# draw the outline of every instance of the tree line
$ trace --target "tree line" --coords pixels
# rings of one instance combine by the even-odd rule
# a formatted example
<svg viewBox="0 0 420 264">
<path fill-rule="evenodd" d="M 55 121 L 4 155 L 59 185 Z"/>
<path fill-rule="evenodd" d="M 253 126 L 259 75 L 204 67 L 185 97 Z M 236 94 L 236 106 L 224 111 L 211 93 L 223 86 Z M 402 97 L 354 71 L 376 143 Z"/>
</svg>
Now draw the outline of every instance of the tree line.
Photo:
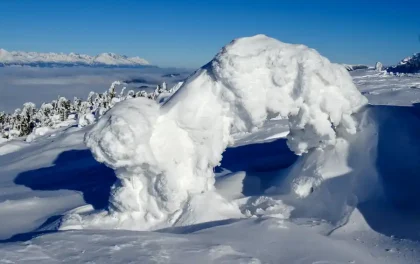
<svg viewBox="0 0 420 264">
<path fill-rule="evenodd" d="M 165 82 L 157 86 L 153 92 L 148 93 L 144 90 L 136 91 L 130 89 L 127 93 L 125 87 L 117 94 L 115 86 L 123 84 L 117 81 L 112 83 L 109 89 L 102 93 L 90 92 L 85 101 L 76 97 L 72 100 L 59 96 L 57 100 L 54 100 L 49 103 L 43 103 L 38 109 L 33 102 L 24 103 L 22 108 L 18 108 L 12 113 L 0 112 L 0 138 L 10 139 L 25 136 L 31 134 L 35 128 L 44 127 L 49 127 L 53 128 L 67 120 L 78 120 L 78 125 L 83 126 L 88 125 L 94 122 L 117 103 L 124 100 L 137 97 L 145 97 L 155 101 L 161 93 L 172 93 L 175 87 L 168 90 Z"/>
</svg>

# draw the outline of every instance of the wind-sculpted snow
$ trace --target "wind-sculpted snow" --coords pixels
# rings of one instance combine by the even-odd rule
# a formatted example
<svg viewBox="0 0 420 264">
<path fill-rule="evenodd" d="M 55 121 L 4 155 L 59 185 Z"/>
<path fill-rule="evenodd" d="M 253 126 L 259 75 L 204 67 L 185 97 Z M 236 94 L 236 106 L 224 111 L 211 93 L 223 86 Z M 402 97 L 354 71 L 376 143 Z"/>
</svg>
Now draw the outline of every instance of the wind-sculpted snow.
<svg viewBox="0 0 420 264">
<path fill-rule="evenodd" d="M 263 125 L 267 119 L 278 116 L 289 119 L 288 145 L 298 156 L 316 149 L 321 150 L 342 141 L 357 130 L 357 122 L 352 115 L 368 102 L 356 88 L 344 67 L 331 63 L 314 50 L 302 45 L 287 44 L 262 35 L 235 40 L 223 48 L 213 60 L 193 74 L 161 108 L 154 102 L 141 99 L 130 100 L 118 104 L 101 119 L 86 136 L 86 142 L 98 160 L 115 170 L 119 181 L 113 188 L 109 215 L 103 213 L 109 224 L 125 228 L 150 229 L 165 226 L 197 223 L 205 211 L 209 216 L 205 221 L 241 216 L 237 207 L 233 206 L 213 192 L 214 180 L 213 168 L 218 165 L 228 144 L 233 142 L 231 135 L 235 132 L 250 132 Z M 74 228 L 79 220 L 81 225 L 101 227 L 95 217 L 90 216 L 91 222 L 73 216 L 68 217 L 63 226 Z"/>
<path fill-rule="evenodd" d="M 290 45 L 262 35 L 235 40 L 221 50 L 214 60 L 202 68 L 181 87 L 181 91 L 164 108 L 180 116 L 185 123 L 194 123 L 189 118 L 185 118 L 185 113 L 191 112 L 192 105 L 202 103 L 205 91 L 211 89 L 211 95 L 217 97 L 226 113 L 225 116 L 230 119 L 227 129 L 234 131 L 249 131 L 260 126 L 267 118 L 279 115 L 285 118 L 289 116 L 290 124 L 289 145 L 294 152 L 301 154 L 315 147 L 333 144 L 336 138 L 344 132 L 355 133 L 356 125 L 351 115 L 367 102 L 354 85 L 349 74 L 339 65 L 330 63 L 327 59 L 321 56 L 314 50 L 302 45 Z"/>
</svg>

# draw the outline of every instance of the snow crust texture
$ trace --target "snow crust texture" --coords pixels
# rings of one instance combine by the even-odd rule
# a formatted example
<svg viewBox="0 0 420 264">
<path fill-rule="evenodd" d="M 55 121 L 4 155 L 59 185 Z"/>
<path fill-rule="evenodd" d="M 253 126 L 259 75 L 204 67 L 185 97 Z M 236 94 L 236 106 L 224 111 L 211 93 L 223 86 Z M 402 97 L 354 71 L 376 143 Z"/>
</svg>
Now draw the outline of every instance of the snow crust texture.
<svg viewBox="0 0 420 264">
<path fill-rule="evenodd" d="M 204 207 L 209 217 L 206 221 L 216 220 L 241 216 L 239 209 L 214 193 L 214 167 L 218 165 L 227 146 L 233 142 L 232 133 L 252 131 L 262 126 L 267 119 L 275 117 L 288 118 L 290 131 L 287 138 L 289 149 L 300 155 L 316 149 L 321 150 L 343 141 L 357 131 L 357 123 L 353 115 L 367 102 L 354 85 L 350 76 L 344 67 L 330 62 L 314 50 L 302 45 L 286 44 L 263 35 L 251 37 L 236 39 L 222 49 L 213 60 L 190 76 L 174 95 L 160 107 L 157 103 L 140 98 L 132 99 L 118 104 L 101 119 L 86 136 L 85 141 L 97 160 L 114 169 L 119 180 L 114 186 L 110 201 L 110 214 L 108 218 L 110 225 L 133 229 L 153 229 L 166 226 L 192 224 Z M 75 221 L 86 222 L 75 217 L 68 217 L 67 226 L 76 226 Z M 98 220 L 92 220 L 90 225 Z"/>
</svg>

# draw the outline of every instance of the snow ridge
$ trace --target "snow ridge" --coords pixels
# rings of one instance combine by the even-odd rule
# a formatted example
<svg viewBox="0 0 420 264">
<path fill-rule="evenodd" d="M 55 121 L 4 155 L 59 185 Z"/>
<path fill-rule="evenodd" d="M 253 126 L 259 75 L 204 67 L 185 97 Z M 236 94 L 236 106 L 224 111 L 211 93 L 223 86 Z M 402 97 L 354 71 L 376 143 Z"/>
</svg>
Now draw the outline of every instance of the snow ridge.
<svg viewBox="0 0 420 264">
<path fill-rule="evenodd" d="M 129 57 L 112 53 L 103 53 L 95 56 L 91 56 L 83 54 L 73 53 L 66 54 L 62 53 L 40 53 L 36 52 L 8 51 L 0 48 L 0 66 L 20 65 L 45 67 L 60 66 L 81 66 L 104 67 L 137 67 L 150 65 L 148 61 L 139 57 Z"/>
</svg>

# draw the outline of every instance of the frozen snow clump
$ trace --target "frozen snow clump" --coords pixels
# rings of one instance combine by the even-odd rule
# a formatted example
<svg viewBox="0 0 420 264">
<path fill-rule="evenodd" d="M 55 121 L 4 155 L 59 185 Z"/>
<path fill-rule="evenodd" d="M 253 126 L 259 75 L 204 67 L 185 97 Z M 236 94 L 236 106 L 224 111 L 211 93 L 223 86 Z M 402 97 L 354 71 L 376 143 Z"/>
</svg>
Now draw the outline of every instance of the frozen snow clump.
<svg viewBox="0 0 420 264">
<path fill-rule="evenodd" d="M 119 224 L 132 218 L 138 229 L 150 229 L 182 223 L 194 223 L 194 212 L 202 210 L 194 207 L 204 207 L 215 218 L 219 219 L 237 214 L 239 210 L 227 205 L 221 207 L 222 199 L 203 199 L 199 206 L 195 202 L 202 193 L 212 192 L 214 184 L 213 168 L 218 165 L 227 146 L 233 141 L 231 134 L 235 132 L 250 131 L 261 126 L 267 119 L 280 116 L 289 119 L 290 132 L 287 144 L 298 156 L 313 149 L 321 149 L 334 144 L 339 139 L 356 132 L 357 123 L 352 115 L 368 102 L 356 88 L 345 67 L 330 62 L 314 50 L 302 45 L 287 44 L 263 35 L 256 36 L 236 39 L 222 49 L 213 60 L 198 70 L 184 82 L 177 92 L 161 106 L 153 101 L 141 98 L 130 99 L 120 103 L 104 115 L 86 136 L 85 140 L 97 160 L 114 169 L 119 180 L 114 186 L 110 200 L 110 214 L 129 214 Z"/>
</svg>

